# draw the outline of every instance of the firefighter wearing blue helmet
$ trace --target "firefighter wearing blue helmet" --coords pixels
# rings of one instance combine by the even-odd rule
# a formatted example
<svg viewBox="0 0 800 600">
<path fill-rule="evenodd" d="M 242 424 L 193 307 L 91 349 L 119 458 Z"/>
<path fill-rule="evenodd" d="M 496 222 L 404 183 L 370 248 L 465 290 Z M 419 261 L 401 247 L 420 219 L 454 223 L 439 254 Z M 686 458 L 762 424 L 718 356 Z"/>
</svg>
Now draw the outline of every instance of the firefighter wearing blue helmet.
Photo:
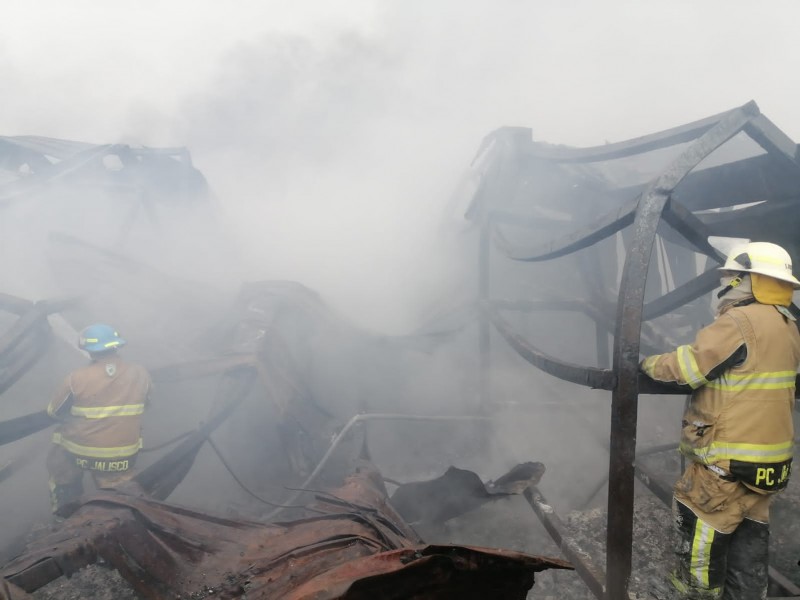
<svg viewBox="0 0 800 600">
<path fill-rule="evenodd" d="M 81 331 L 77 346 L 89 354 L 90 364 L 74 371 L 67 376 L 48 406 L 47 413 L 61 423 L 53 436 L 53 445 L 47 457 L 53 512 L 64 517 L 77 507 L 76 503 L 83 490 L 83 474 L 90 471 L 98 488 L 111 489 L 130 478 L 133 473 L 132 469 L 141 446 L 141 418 L 149 399 L 151 384 L 150 376 L 142 366 L 122 360 L 116 351 L 127 343 L 113 327 L 105 324 L 94 324 Z"/>
</svg>

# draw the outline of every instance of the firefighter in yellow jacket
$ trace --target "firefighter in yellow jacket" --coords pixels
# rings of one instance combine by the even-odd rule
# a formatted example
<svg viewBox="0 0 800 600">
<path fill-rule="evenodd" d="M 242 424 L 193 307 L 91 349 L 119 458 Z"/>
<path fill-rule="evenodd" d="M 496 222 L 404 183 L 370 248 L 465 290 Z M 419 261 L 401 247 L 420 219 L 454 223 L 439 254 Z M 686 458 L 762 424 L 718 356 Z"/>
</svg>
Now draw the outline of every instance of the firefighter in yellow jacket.
<svg viewBox="0 0 800 600">
<path fill-rule="evenodd" d="M 123 361 L 117 354 L 117 349 L 126 343 L 113 328 L 104 324 L 95 324 L 81 331 L 78 347 L 89 353 L 92 363 L 69 374 L 48 406 L 48 414 L 61 422 L 53 437 L 54 444 L 47 457 L 53 512 L 64 517 L 76 508 L 76 502 L 83 490 L 83 476 L 86 470 L 91 472 L 98 488 L 108 489 L 130 479 L 135 461 L 141 446 L 141 417 L 148 401 L 151 384 L 149 375 L 143 367 Z"/>
<path fill-rule="evenodd" d="M 786 488 L 791 471 L 793 452 L 793 411 L 796 372 L 800 363 L 800 337 L 795 319 L 789 311 L 794 289 L 800 288 L 800 282 L 792 275 L 791 258 L 783 248 L 772 243 L 756 242 L 735 247 L 723 267 L 716 320 L 698 332 L 694 342 L 669 353 L 645 358 L 639 368 L 655 381 L 676 383 L 691 389 L 691 401 L 683 416 L 680 450 L 691 462 L 675 487 L 673 508 L 680 539 L 677 549 L 678 567 L 671 578 L 679 598 L 741 600 L 766 598 L 767 584 L 769 523 L 769 506 L 772 495 Z"/>
</svg>

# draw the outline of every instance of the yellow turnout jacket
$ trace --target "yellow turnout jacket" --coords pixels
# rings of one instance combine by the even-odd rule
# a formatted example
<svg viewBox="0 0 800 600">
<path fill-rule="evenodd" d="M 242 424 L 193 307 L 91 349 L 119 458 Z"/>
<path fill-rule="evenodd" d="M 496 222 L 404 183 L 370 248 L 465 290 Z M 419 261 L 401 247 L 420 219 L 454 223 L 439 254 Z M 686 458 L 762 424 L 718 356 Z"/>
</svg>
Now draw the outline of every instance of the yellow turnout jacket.
<svg viewBox="0 0 800 600">
<path fill-rule="evenodd" d="M 93 361 L 90 365 L 72 372 L 65 380 L 48 407 L 48 414 L 64 422 L 53 436 L 53 441 L 77 456 L 103 460 L 126 458 L 136 455 L 141 447 L 141 416 L 144 411 L 151 385 L 150 377 L 144 367 L 122 361 L 117 355 Z"/>
<path fill-rule="evenodd" d="M 713 323 L 699 331 L 693 344 L 678 347 L 674 352 L 647 357 L 641 364 L 642 371 L 654 380 L 689 385 L 693 390 L 690 404 L 682 419 L 681 451 L 694 461 L 722 469 L 755 491 L 769 493 L 781 490 L 788 484 L 793 454 L 793 408 L 797 368 L 800 363 L 800 337 L 796 324 L 781 306 L 753 303 L 725 308 Z"/>
</svg>

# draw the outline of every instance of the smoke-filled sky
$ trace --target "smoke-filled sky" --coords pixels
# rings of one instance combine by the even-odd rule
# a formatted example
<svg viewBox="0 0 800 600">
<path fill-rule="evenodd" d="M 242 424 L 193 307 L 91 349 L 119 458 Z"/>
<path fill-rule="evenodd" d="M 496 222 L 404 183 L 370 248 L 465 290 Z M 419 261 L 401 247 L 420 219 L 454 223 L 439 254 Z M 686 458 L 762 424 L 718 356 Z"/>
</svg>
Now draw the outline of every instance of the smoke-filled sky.
<svg viewBox="0 0 800 600">
<path fill-rule="evenodd" d="M 762 111 L 795 140 L 800 140 L 800 77 L 795 41 L 800 5 L 796 1 L 696 0 L 568 0 L 298 1 L 137 0 L 133 2 L 76 0 L 32 0 L 6 4 L 0 27 L 0 135 L 40 135 L 88 141 L 187 146 L 215 190 L 245 252 L 248 275 L 298 279 L 320 290 L 342 308 L 357 296 L 363 305 L 349 310 L 371 324 L 396 328 L 414 321 L 415 310 L 407 307 L 429 292 L 432 299 L 449 268 L 435 242 L 448 198 L 485 134 L 502 125 L 530 126 L 536 139 L 581 147 L 618 141 L 682 124 L 756 100 Z"/>
</svg>

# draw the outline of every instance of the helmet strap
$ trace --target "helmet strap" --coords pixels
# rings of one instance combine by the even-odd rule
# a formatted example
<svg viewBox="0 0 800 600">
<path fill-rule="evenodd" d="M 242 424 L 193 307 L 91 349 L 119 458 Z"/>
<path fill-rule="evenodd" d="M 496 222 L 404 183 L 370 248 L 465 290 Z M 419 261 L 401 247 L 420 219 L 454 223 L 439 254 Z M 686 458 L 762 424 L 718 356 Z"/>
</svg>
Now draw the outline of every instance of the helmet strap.
<svg viewBox="0 0 800 600">
<path fill-rule="evenodd" d="M 737 287 L 742 283 L 743 279 L 741 275 L 738 275 L 732 279 L 731 282 L 717 293 L 717 298 L 720 299 L 726 294 Z"/>
<path fill-rule="evenodd" d="M 93 361 L 97 361 L 101 360 L 106 359 L 116 354 L 117 350 L 116 348 L 111 348 L 96 352 L 89 352 L 90 359 Z"/>
</svg>

